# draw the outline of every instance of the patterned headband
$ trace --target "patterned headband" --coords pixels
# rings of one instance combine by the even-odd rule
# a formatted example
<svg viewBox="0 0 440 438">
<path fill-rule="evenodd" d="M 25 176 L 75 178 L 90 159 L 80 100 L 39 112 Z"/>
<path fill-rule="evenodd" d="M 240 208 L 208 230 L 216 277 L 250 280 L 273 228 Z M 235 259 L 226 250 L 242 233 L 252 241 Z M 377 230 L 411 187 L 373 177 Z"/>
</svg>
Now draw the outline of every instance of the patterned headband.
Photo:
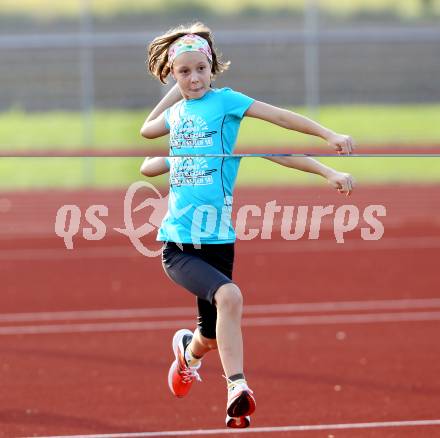
<svg viewBox="0 0 440 438">
<path fill-rule="evenodd" d="M 208 42 L 203 38 L 195 34 L 188 34 L 181 37 L 174 42 L 170 47 L 168 53 L 169 64 L 171 67 L 176 57 L 185 52 L 200 52 L 206 55 L 210 63 L 212 63 L 212 52 Z"/>
</svg>

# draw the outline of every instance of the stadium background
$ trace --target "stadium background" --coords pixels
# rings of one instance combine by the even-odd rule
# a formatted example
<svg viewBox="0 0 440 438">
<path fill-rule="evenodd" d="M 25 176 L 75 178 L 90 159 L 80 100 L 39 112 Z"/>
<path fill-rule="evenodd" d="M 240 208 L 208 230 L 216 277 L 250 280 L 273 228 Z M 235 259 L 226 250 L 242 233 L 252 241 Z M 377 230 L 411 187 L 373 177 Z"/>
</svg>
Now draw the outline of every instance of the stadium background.
<svg viewBox="0 0 440 438">
<path fill-rule="evenodd" d="M 332 216 L 324 219 L 319 241 L 285 242 L 280 237 L 280 217 L 276 220 L 272 239 L 237 243 L 237 280 L 245 291 L 249 312 L 287 314 L 291 319 L 280 326 L 255 327 L 264 323 L 255 316 L 245 330 L 250 372 L 260 398 L 256 426 L 435 418 L 439 385 L 435 364 L 438 357 L 438 283 L 440 184 L 440 106 L 440 2 L 435 0 L 369 1 L 271 1 L 225 1 L 214 4 L 194 1 L 44 0 L 2 1 L 0 6 L 0 271 L 1 275 L 0 322 L 1 368 L 4 393 L 0 407 L 0 436 L 108 433 L 222 427 L 223 387 L 217 362 L 208 361 L 203 371 L 213 393 L 197 387 L 190 409 L 169 399 L 164 382 L 175 315 L 192 325 L 191 297 L 175 288 L 163 274 L 158 259 L 144 259 L 115 228 L 123 226 L 123 200 L 129 184 L 140 180 L 139 167 L 145 155 L 166 154 L 166 139 L 146 141 L 138 131 L 149 110 L 168 89 L 149 77 L 145 69 L 146 45 L 154 36 L 179 23 L 199 19 L 211 27 L 223 56 L 233 62 L 230 71 L 216 80 L 216 86 L 229 86 L 253 97 L 307 114 L 339 132 L 351 134 L 358 143 L 357 153 L 379 156 L 321 158 L 323 162 L 353 174 L 359 184 L 351 198 L 342 198 L 317 177 L 281 168 L 260 158 L 242 159 L 235 205 L 254 204 L 262 208 L 275 198 L 278 205 L 315 206 L 353 204 L 361 211 L 372 203 L 386 206 L 385 235 L 378 243 L 361 240 L 358 227 L 348 234 L 346 246 L 334 243 Z M 245 119 L 239 135 L 238 152 L 331 153 L 323 141 Z M 84 216 L 70 252 L 54 231 L 56 213 L 63 204 L 77 205 Z M 96 204 L 108 206 L 107 235 L 99 242 L 82 239 L 85 209 Z M 256 336 L 275 358 L 282 350 L 289 367 L 284 372 L 261 361 Z M 150 220 L 151 210 L 145 209 L 133 219 L 139 227 Z M 150 180 L 166 194 L 166 177 Z M 338 309 L 339 315 L 316 314 L 318 309 Z M 159 339 L 154 357 L 145 346 Z M 314 314 L 307 324 L 300 323 L 311 308 Z M 261 218 L 254 218 L 248 226 L 262 227 Z M 159 413 L 172 408 L 169 423 Z M 310 322 L 336 317 L 338 323 Z M 155 246 L 153 232 L 144 241 Z M 368 315 L 376 324 L 362 325 Z M 359 314 L 345 316 L 348 307 Z"/>
</svg>

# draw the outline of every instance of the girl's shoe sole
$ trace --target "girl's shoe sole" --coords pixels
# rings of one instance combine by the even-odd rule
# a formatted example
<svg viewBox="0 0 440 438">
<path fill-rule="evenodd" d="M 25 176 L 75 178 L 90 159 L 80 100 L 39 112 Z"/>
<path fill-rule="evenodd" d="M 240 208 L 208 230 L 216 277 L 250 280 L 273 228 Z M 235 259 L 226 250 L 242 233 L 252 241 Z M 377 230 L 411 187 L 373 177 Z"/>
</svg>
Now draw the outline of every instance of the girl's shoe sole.
<svg viewBox="0 0 440 438">
<path fill-rule="evenodd" d="M 244 417 L 251 415 L 255 411 L 256 405 L 255 400 L 251 394 L 247 391 L 243 391 L 230 405 L 227 410 L 227 415 L 233 418 L 237 418 Z"/>
<path fill-rule="evenodd" d="M 226 426 L 230 428 L 238 428 L 236 429 L 246 428 L 250 426 L 250 416 L 241 417 L 235 418 L 228 415 L 226 418 Z"/>
</svg>

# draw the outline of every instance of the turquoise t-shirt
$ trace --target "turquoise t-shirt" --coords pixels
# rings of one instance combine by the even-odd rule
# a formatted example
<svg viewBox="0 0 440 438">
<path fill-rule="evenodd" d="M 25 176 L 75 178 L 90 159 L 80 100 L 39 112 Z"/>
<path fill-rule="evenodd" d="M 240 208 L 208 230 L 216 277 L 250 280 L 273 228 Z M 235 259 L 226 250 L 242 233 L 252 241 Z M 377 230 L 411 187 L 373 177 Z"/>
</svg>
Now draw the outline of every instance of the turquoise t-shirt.
<svg viewBox="0 0 440 438">
<path fill-rule="evenodd" d="M 170 156 L 167 160 L 170 167 L 168 211 L 159 230 L 157 240 L 162 241 L 170 241 L 178 243 L 209 244 L 231 243 L 235 241 L 236 235 L 231 222 L 233 191 L 240 162 L 240 158 L 206 157 L 177 157 L 177 155 L 222 154 L 228 155 L 233 153 L 240 124 L 245 112 L 255 100 L 229 88 L 221 89 L 212 89 L 199 99 L 182 100 L 165 111 L 166 126 L 170 131 Z"/>
</svg>

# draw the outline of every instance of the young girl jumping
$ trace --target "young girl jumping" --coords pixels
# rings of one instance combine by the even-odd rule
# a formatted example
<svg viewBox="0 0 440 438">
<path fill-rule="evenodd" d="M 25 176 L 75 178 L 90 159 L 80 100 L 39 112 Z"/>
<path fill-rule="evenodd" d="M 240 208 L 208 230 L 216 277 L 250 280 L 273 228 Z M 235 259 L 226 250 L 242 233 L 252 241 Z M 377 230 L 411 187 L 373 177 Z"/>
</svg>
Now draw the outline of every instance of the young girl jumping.
<svg viewBox="0 0 440 438">
<path fill-rule="evenodd" d="M 244 116 L 258 118 L 283 127 L 322 138 L 339 153 L 352 153 L 353 143 L 349 136 L 338 134 L 299 114 L 261 102 L 228 88 L 217 89 L 211 87 L 212 78 L 229 68 L 229 62 L 222 62 L 215 50 L 210 29 L 200 22 L 186 27 L 180 26 L 154 39 L 148 50 L 148 70 L 164 84 L 170 74 L 177 83 L 156 106 L 146 119 L 141 129 L 142 136 L 151 139 L 170 134 L 169 158 L 160 157 L 146 158 L 141 167 L 141 173 L 150 177 L 170 172 L 170 191 L 168 211 L 159 230 L 157 239 L 164 242 L 162 257 L 163 268 L 169 277 L 197 297 L 198 313 L 198 325 L 194 332 L 183 328 L 174 334 L 172 345 L 175 358 L 169 370 L 168 381 L 171 392 L 178 397 L 185 397 L 195 380 L 201 380 L 198 373 L 203 356 L 211 350 L 218 349 L 228 388 L 226 412 L 226 426 L 234 428 L 248 427 L 256 405 L 254 394 L 247 384 L 243 368 L 243 349 L 241 327 L 243 300 L 241 290 L 232 280 L 235 234 L 231 222 L 232 196 L 240 159 L 226 156 L 233 154 L 240 123 Z M 269 157 L 268 159 L 284 166 L 320 175 L 342 194 L 351 195 L 354 183 L 350 174 L 338 172 L 310 158 L 302 157 Z"/>
</svg>

